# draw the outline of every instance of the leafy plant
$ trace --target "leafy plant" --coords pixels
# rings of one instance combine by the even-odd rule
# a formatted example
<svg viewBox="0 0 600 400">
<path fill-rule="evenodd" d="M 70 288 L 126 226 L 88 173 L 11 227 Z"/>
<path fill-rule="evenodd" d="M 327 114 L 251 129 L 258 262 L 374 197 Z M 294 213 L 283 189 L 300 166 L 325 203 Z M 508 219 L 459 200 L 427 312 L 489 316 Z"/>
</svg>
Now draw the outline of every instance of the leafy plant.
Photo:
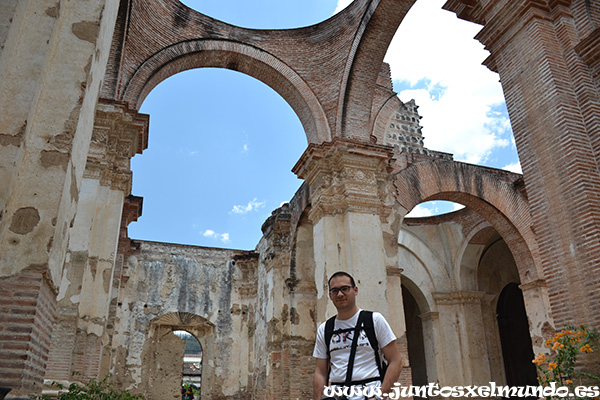
<svg viewBox="0 0 600 400">
<path fill-rule="evenodd" d="M 575 326 L 567 326 L 565 330 L 562 330 L 546 341 L 545 346 L 550 349 L 550 354 L 539 353 L 532 362 L 537 366 L 539 385 L 546 386 L 558 385 L 568 387 L 572 390 L 576 385 L 581 385 L 583 377 L 600 382 L 600 378 L 596 376 L 583 371 L 579 371 L 575 367 L 577 361 L 577 357 L 582 353 L 591 353 L 597 350 L 598 345 L 599 335 L 596 329 L 591 329 L 581 324 L 577 329 Z"/>
<path fill-rule="evenodd" d="M 117 389 L 109 380 L 109 375 L 101 380 L 92 379 L 83 384 L 71 383 L 65 392 L 65 386 L 54 381 L 52 385 L 59 389 L 58 400 L 142 400 L 145 398 L 140 394 L 132 394 L 124 390 Z M 43 395 L 39 398 L 42 400 L 54 400 L 53 396 Z M 73 373 L 73 375 L 78 375 L 78 373 Z"/>
</svg>

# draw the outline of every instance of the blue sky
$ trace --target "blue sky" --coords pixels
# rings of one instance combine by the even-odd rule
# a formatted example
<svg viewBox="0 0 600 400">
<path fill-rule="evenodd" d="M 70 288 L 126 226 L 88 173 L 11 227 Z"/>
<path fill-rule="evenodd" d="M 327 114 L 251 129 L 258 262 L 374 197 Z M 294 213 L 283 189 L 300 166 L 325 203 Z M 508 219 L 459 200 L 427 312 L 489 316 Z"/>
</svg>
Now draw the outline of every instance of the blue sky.
<svg viewBox="0 0 600 400">
<path fill-rule="evenodd" d="M 134 239 L 253 250 L 261 237 L 261 226 L 272 211 L 291 198 L 302 182 L 290 171 L 308 144 L 299 120 L 289 105 L 275 92 L 263 83 L 243 74 L 223 69 L 203 68 L 180 73 L 159 84 L 144 101 L 140 111 L 150 114 L 149 148 L 132 159 L 133 194 L 144 198 L 142 217 L 129 226 L 129 236 Z M 402 101 L 416 100 L 421 115 L 426 148 L 453 153 L 456 160 L 521 172 L 497 75 L 480 64 L 488 55 L 474 38 L 480 27 L 457 19 L 455 15 L 440 9 L 445 0 L 419 0 L 410 12 L 395 36 L 385 59 L 391 66 L 394 88 Z M 184 4 L 217 19 L 244 27 L 272 29 L 300 27 L 320 22 L 346 6 L 350 1 L 324 0 L 185 0 Z M 424 216 L 451 210 L 456 207 L 443 201 L 418 205 L 411 215 Z"/>
</svg>

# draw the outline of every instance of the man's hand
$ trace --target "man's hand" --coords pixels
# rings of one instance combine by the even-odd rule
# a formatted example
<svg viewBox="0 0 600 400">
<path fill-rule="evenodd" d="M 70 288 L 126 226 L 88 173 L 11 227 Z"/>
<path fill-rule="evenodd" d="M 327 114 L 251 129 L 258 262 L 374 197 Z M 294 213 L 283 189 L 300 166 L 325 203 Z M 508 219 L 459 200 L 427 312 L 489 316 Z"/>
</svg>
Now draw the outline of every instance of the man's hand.
<svg viewBox="0 0 600 400">
<path fill-rule="evenodd" d="M 389 394 L 394 384 L 398 379 L 401 371 L 403 363 L 403 359 L 395 340 L 381 349 L 388 363 L 388 367 L 381 387 L 381 393 L 383 394 L 387 393 Z"/>
<path fill-rule="evenodd" d="M 314 389 L 313 400 L 321 400 L 323 395 L 324 388 L 327 383 L 329 360 L 327 359 L 322 359 L 316 358 L 316 367 L 314 375 L 314 381 L 313 383 Z"/>
</svg>

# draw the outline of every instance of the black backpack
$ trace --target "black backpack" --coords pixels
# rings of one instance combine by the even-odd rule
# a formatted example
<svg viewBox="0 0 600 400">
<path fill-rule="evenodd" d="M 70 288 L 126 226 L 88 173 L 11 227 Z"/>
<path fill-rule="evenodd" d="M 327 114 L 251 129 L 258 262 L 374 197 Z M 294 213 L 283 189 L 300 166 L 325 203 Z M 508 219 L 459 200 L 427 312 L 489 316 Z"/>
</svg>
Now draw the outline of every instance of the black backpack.
<svg viewBox="0 0 600 400">
<path fill-rule="evenodd" d="M 354 334 L 352 348 L 348 365 L 347 378 L 345 384 L 354 384 L 365 383 L 363 382 L 351 382 L 352 369 L 353 369 L 356 345 L 361 327 L 363 328 L 367 336 L 369 342 L 374 351 L 375 359 L 379 372 L 381 381 L 383 380 L 387 367 L 387 363 L 382 361 L 379 352 L 378 340 L 377 340 L 374 328 L 373 317 L 373 312 L 361 310 L 358 318 L 356 327 L 348 330 L 355 330 Z M 333 336 L 336 316 L 333 316 L 326 321 L 324 336 L 327 347 L 327 354 L 329 359 L 331 337 Z"/>
</svg>

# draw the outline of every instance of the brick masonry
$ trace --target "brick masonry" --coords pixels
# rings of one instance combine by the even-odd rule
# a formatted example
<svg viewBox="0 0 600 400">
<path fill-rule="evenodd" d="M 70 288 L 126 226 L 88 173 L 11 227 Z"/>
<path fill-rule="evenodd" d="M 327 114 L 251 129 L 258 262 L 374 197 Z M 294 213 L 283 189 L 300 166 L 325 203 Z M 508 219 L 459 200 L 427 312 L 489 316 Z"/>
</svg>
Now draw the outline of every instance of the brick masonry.
<svg viewBox="0 0 600 400">
<path fill-rule="evenodd" d="M 50 285 L 43 271 L 33 270 L 27 270 L 16 276 L 2 279 L 0 290 L 0 364 L 2 368 L 0 375 L 0 386 L 11 387 L 15 391 L 11 394 L 24 394 L 41 390 L 48 359 L 48 355 L 56 304 L 56 293 Z"/>
</svg>

